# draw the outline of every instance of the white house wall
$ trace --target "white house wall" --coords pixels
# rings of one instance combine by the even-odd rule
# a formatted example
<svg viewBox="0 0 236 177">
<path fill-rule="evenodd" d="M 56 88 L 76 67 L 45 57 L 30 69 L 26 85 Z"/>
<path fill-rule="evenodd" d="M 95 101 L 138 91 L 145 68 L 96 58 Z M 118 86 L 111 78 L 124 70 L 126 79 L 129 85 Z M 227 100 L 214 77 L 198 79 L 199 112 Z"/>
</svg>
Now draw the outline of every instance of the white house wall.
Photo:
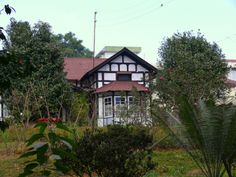
<svg viewBox="0 0 236 177">
<path fill-rule="evenodd" d="M 125 64 L 121 64 L 120 67 L 120 71 L 129 71 L 127 69 L 127 65 Z"/>
<path fill-rule="evenodd" d="M 104 98 L 100 97 L 98 99 L 98 126 L 101 127 L 103 126 L 103 99 Z"/>
<path fill-rule="evenodd" d="M 228 78 L 232 80 L 236 80 L 236 70 L 232 69 L 229 71 Z"/>
<path fill-rule="evenodd" d="M 128 67 L 128 71 L 130 71 L 131 72 L 136 70 L 136 68 L 135 64 L 129 64 Z"/>
<path fill-rule="evenodd" d="M 118 71 L 118 64 L 111 64 L 111 71 Z"/>
<path fill-rule="evenodd" d="M 110 62 L 112 63 L 122 63 L 123 62 L 122 57 L 123 56 L 120 56 L 115 59 Z"/>
<path fill-rule="evenodd" d="M 128 57 L 126 56 L 124 56 L 124 63 L 135 63 L 135 61 L 134 61 Z"/>
<path fill-rule="evenodd" d="M 143 73 L 132 73 L 132 80 L 134 81 L 138 81 L 143 80 Z"/>
<path fill-rule="evenodd" d="M 116 73 L 104 73 L 104 80 L 106 80 L 115 81 L 116 79 Z"/>
<path fill-rule="evenodd" d="M 143 67 L 144 66 L 138 65 L 137 66 L 137 71 L 140 72 L 147 72 L 148 70 Z"/>
</svg>

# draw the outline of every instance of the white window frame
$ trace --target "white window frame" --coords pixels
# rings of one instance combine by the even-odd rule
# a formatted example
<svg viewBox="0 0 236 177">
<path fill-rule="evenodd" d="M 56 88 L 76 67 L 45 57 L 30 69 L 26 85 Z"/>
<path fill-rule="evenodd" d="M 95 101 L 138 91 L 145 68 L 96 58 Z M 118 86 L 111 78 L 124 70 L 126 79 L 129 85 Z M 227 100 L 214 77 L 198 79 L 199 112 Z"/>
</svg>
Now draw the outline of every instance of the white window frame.
<svg viewBox="0 0 236 177">
<path fill-rule="evenodd" d="M 112 96 L 107 96 L 109 97 L 104 97 L 104 116 L 105 118 L 112 117 L 113 116 L 112 101 Z M 110 101 L 108 102 L 109 101 L 106 102 L 106 99 L 110 99 Z M 111 104 L 108 104 L 106 103 L 110 103 Z M 109 108 L 110 110 L 111 111 L 108 110 Z"/>
</svg>

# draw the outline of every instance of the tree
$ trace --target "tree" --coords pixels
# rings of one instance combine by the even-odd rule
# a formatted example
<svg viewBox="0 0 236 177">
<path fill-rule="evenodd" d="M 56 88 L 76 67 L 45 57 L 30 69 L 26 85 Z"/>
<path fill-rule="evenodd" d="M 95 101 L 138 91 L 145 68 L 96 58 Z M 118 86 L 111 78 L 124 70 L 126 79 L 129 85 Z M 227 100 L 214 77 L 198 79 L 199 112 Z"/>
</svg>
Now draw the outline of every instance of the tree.
<svg viewBox="0 0 236 177">
<path fill-rule="evenodd" d="M 11 19 L 11 22 L 6 31 L 9 36 L 8 41 L 4 43 L 4 49 L 8 51 L 8 71 L 5 71 L 11 73 L 12 72 L 16 74 L 12 75 L 12 74 L 5 80 L 9 81 L 10 85 L 6 92 L 8 96 L 9 100 L 9 106 L 11 106 L 11 96 L 13 90 L 18 90 L 18 92 L 26 93 L 32 86 L 38 89 L 34 89 L 34 98 L 42 98 L 47 101 L 39 109 L 44 113 L 48 112 L 46 116 L 56 116 L 58 110 L 65 102 L 64 97 L 66 93 L 68 93 L 70 86 L 65 78 L 65 74 L 63 71 L 64 63 L 63 58 L 61 54 L 61 48 L 59 42 L 55 38 L 51 31 L 51 28 L 49 24 L 43 22 L 39 22 L 32 28 L 28 22 L 18 22 L 14 19 Z M 4 70 L 2 67 L 0 70 Z"/>
<path fill-rule="evenodd" d="M 228 71 L 227 66 L 222 59 L 224 56 L 221 50 L 216 43 L 211 44 L 199 33 L 195 36 L 190 32 L 184 32 L 183 34 L 179 33 L 174 34 L 172 37 L 166 39 L 162 44 L 159 50 L 159 54 L 161 59 L 162 68 L 157 75 L 156 82 L 154 85 L 159 98 L 166 105 L 171 107 L 176 105 L 176 97 L 182 95 L 186 95 L 192 100 L 196 100 L 200 98 L 204 98 L 207 99 L 211 97 L 215 97 L 218 93 L 222 93 L 222 92 L 226 87 L 224 82 Z"/>
<path fill-rule="evenodd" d="M 62 44 L 63 48 L 62 52 L 64 57 L 84 57 L 88 58 L 93 56 L 93 54 L 89 49 L 84 47 L 82 44 L 82 40 L 77 39 L 74 33 L 70 32 L 69 32 L 64 35 L 60 34 L 56 35 L 56 37 L 60 42 Z"/>
</svg>

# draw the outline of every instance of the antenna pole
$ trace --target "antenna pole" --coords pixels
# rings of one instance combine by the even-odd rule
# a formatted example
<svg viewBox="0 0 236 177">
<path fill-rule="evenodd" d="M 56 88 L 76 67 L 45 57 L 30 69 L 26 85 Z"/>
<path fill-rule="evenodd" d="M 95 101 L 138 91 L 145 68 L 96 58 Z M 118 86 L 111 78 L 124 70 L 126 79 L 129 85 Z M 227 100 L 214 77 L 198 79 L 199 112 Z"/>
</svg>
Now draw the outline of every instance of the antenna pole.
<svg viewBox="0 0 236 177">
<path fill-rule="evenodd" d="M 94 69 L 95 61 L 94 62 L 95 59 L 95 45 L 96 31 L 96 21 L 97 23 L 96 19 L 97 11 L 95 11 L 94 14 L 94 32 L 93 45 L 93 67 Z"/>
</svg>

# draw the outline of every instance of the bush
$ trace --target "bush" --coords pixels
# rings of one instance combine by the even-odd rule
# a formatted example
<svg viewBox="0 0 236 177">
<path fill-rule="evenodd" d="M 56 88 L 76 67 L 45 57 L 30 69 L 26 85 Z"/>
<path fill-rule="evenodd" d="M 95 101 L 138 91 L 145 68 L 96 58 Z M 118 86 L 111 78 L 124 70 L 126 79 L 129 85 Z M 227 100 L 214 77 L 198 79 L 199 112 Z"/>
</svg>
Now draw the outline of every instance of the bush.
<svg viewBox="0 0 236 177">
<path fill-rule="evenodd" d="M 148 171 L 154 168 L 151 156 L 152 151 L 147 149 L 152 142 L 152 136 L 148 134 L 147 129 L 142 127 L 124 126 L 117 126 L 108 126 L 107 131 L 97 130 L 94 131 L 90 130 L 85 131 L 84 135 L 78 142 L 76 152 L 76 160 L 66 157 L 57 162 L 57 166 L 63 167 L 67 167 L 68 172 L 70 170 L 74 171 L 78 175 L 82 176 L 84 172 L 85 173 L 91 176 L 95 173 L 96 175 L 106 177 L 132 177 L 141 176 L 145 175 Z"/>
</svg>

